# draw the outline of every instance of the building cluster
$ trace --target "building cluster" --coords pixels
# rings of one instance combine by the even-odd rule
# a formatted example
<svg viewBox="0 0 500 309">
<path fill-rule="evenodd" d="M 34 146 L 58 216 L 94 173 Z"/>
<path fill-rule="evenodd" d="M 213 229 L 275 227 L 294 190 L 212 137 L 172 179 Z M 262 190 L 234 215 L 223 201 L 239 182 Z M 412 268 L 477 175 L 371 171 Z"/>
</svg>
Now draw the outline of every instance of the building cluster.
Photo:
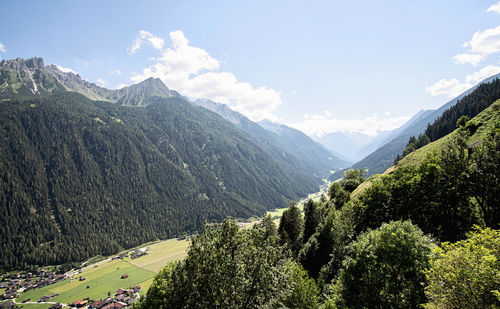
<svg viewBox="0 0 500 309">
<path fill-rule="evenodd" d="M 35 273 L 29 272 L 22 274 L 12 274 L 8 276 L 3 276 L 0 282 L 0 288 L 5 289 L 5 290 L 1 297 L 3 299 L 11 299 L 18 298 L 21 292 L 28 291 L 34 289 L 39 288 L 65 280 L 67 277 L 63 274 L 57 274 L 54 272 L 47 272 L 43 270 L 39 270 L 39 271 Z"/>
<path fill-rule="evenodd" d="M 139 286 L 135 286 L 128 289 L 118 289 L 114 295 L 115 296 L 105 298 L 98 301 L 94 301 L 87 299 L 80 300 L 80 299 L 73 301 L 69 306 L 77 308 L 100 309 L 119 309 L 126 308 L 134 302 L 140 297 L 139 292 L 142 288 Z"/>
</svg>

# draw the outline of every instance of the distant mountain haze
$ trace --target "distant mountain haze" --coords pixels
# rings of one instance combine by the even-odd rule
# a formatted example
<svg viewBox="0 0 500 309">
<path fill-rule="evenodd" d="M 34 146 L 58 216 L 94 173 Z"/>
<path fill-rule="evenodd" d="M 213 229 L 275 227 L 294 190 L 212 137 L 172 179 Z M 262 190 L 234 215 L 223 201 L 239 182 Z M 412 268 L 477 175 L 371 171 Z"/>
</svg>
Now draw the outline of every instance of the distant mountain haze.
<svg viewBox="0 0 500 309">
<path fill-rule="evenodd" d="M 385 139 L 386 141 L 380 147 L 364 158 L 352 165 L 352 168 L 363 168 L 367 170 L 369 175 L 381 173 L 391 167 L 397 155 L 403 151 L 411 136 L 417 136 L 425 131 L 428 125 L 433 122 L 448 109 L 464 97 L 472 92 L 483 83 L 489 83 L 500 77 L 499 73 L 484 80 L 480 83 L 469 89 L 457 97 L 451 100 L 436 110 L 422 110 L 414 116 L 406 123 L 401 127 L 390 132 Z M 338 178 L 341 173 L 337 173 L 334 178 Z"/>
<path fill-rule="evenodd" d="M 266 120 L 257 123 L 250 120 L 243 115 L 231 109 L 226 105 L 206 99 L 199 99 L 193 102 L 218 114 L 248 134 L 251 139 L 257 141 L 266 146 L 270 153 L 273 153 L 278 160 L 283 161 L 287 161 L 301 169 L 312 171 L 315 176 L 319 178 L 327 178 L 332 170 L 341 169 L 347 167 L 350 163 L 335 155 L 300 131 L 289 127 Z M 289 154 L 284 157 L 283 154 Z"/>
<path fill-rule="evenodd" d="M 377 148 L 378 143 L 382 140 L 389 134 L 389 131 L 384 131 L 374 136 L 372 136 L 357 132 L 336 132 L 325 134 L 321 136 L 312 136 L 312 139 L 323 145 L 329 150 L 340 154 L 347 160 L 353 163 L 360 160 Z"/>
</svg>

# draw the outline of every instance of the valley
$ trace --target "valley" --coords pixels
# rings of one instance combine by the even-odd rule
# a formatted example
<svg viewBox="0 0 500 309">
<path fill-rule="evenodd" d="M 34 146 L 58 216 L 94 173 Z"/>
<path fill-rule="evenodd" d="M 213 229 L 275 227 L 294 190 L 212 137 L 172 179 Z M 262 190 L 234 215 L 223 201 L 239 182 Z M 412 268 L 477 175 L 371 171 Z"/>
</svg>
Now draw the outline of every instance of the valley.
<svg viewBox="0 0 500 309">
<path fill-rule="evenodd" d="M 61 281 L 28 291 L 18 292 L 18 296 L 13 299 L 17 304 L 21 304 L 26 308 L 49 308 L 53 305 L 60 303 L 68 306 L 74 301 L 88 299 L 87 304 L 110 297 L 116 297 L 116 291 L 136 286 L 140 287 L 139 295 L 143 296 L 152 284 L 154 276 L 169 262 L 181 260 L 186 256 L 191 236 L 184 239 L 170 239 L 163 241 L 146 243 L 109 257 L 95 257 L 82 264 L 81 268 L 67 272 Z M 287 208 L 269 210 L 266 215 L 271 216 L 276 224 L 279 224 L 281 216 Z M 260 220 L 255 218 L 238 223 L 243 228 L 249 228 Z M 9 282 L 7 278 L 18 272 L 11 272 L 3 275 L 0 284 Z M 132 254 L 138 250 L 147 253 L 136 258 L 131 258 Z M 308 198 L 317 199 L 324 192 L 319 192 L 308 196 Z M 304 201 L 299 204 L 302 210 Z M 5 290 L 0 290 L 1 294 L 5 294 Z M 40 302 L 45 296 L 51 296 Z M 121 278 L 126 273 L 127 278 Z"/>
<path fill-rule="evenodd" d="M 500 308 L 500 62 L 500 29 L 497 19 L 487 17 L 500 13 L 500 2 L 483 9 L 484 3 L 464 3 L 460 6 L 435 3 L 378 3 L 322 2 L 313 4 L 268 2 L 237 3 L 152 1 L 147 4 L 103 2 L 96 7 L 87 3 L 30 3 L 34 10 L 25 10 L 24 1 L 0 4 L 6 13 L 1 22 L 0 58 L 0 308 L 173 309 L 237 308 L 340 309 L 401 308 Z M 465 44 L 463 31 L 482 25 Z M 450 54 L 450 42 L 461 42 L 461 53 Z M 13 16 L 27 15 L 13 30 Z"/>
</svg>

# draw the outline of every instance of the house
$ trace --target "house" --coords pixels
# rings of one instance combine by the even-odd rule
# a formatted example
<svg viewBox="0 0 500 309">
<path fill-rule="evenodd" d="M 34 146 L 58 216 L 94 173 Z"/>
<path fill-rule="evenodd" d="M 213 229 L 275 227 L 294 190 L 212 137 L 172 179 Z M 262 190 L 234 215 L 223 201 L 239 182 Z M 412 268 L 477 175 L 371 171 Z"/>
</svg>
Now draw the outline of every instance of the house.
<svg viewBox="0 0 500 309">
<path fill-rule="evenodd" d="M 131 288 L 132 289 L 134 293 L 136 293 L 140 291 L 141 291 L 141 286 L 138 285 Z"/>
<path fill-rule="evenodd" d="M 73 301 L 71 305 L 74 307 L 80 308 L 81 307 L 85 306 L 87 304 L 87 300 L 76 300 L 74 301 Z"/>
<path fill-rule="evenodd" d="M 120 294 L 122 295 L 118 295 L 116 298 L 117 301 L 127 303 L 130 301 L 130 297 L 126 294 Z"/>
<path fill-rule="evenodd" d="M 57 303 L 52 305 L 48 308 L 51 309 L 59 309 L 63 308 L 63 305 L 61 303 Z"/>
<path fill-rule="evenodd" d="M 38 302 L 46 302 L 50 300 L 50 296 L 46 295 L 44 296 L 42 296 L 39 300 Z"/>
<path fill-rule="evenodd" d="M 101 301 L 96 301 L 92 303 L 91 303 L 88 308 L 91 309 L 98 309 L 103 307 L 103 302 Z"/>
<path fill-rule="evenodd" d="M 117 302 L 115 303 L 109 304 L 101 308 L 102 309 L 120 309 L 127 306 L 127 304 L 121 302 Z"/>
<path fill-rule="evenodd" d="M 121 279 L 125 279 L 128 278 L 128 274 L 123 274 L 121 277 Z"/>
<path fill-rule="evenodd" d="M 131 255 L 131 259 L 133 259 L 149 254 L 146 251 L 146 249 L 138 249 L 134 251 L 133 251 Z"/>
<path fill-rule="evenodd" d="M 127 292 L 127 290 L 122 289 L 118 289 L 116 293 L 115 294 L 115 295 L 119 295 L 123 294 Z"/>
</svg>

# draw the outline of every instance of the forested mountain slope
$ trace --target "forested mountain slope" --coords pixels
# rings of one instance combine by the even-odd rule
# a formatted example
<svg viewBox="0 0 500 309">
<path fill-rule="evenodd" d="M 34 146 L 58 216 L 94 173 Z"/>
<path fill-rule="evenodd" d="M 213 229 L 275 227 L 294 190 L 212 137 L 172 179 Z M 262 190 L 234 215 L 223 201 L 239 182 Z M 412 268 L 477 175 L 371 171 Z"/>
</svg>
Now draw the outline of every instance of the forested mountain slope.
<svg viewBox="0 0 500 309">
<path fill-rule="evenodd" d="M 218 114 L 235 125 L 243 131 L 246 132 L 251 139 L 260 145 L 264 145 L 267 152 L 272 154 L 275 159 L 303 170 L 315 175 L 318 179 L 327 178 L 332 170 L 347 167 L 348 163 L 337 157 L 317 143 L 301 132 L 283 125 L 279 125 L 268 122 L 255 123 L 243 115 L 237 112 L 232 110 L 224 104 L 217 103 L 207 99 L 197 100 L 194 103 L 204 107 Z"/>
<path fill-rule="evenodd" d="M 220 220 L 227 216 L 244 217 L 261 214 L 267 209 L 285 206 L 290 199 L 296 199 L 317 189 L 317 181 L 311 176 L 281 165 L 237 128 L 214 113 L 193 105 L 179 97 L 151 96 L 146 103 L 147 107 L 128 107 L 108 102 L 93 101 L 77 93 L 60 90 L 53 95 L 47 93 L 40 98 L 4 99 L 0 111 L 0 136 L 1 140 L 0 175 L 0 268 L 7 269 L 29 265 L 57 264 L 82 260 L 98 254 L 110 254 L 122 247 L 131 247 L 150 240 L 167 238 L 198 229 L 205 221 Z"/>
<path fill-rule="evenodd" d="M 397 156 L 396 161 L 398 161 L 403 157 L 415 150 L 420 148 L 430 142 L 436 141 L 450 133 L 457 128 L 458 124 L 460 118 L 465 117 L 460 121 L 465 121 L 475 116 L 487 108 L 497 100 L 500 99 L 500 79 L 496 79 L 490 83 L 485 83 L 481 85 L 471 93 L 460 100 L 453 106 L 448 109 L 431 124 L 429 124 L 425 132 L 418 136 L 412 136 L 409 141 L 402 154 Z M 476 128 L 469 128 L 470 130 L 474 130 Z"/>
<path fill-rule="evenodd" d="M 487 133 L 496 130 L 500 130 L 500 100 L 498 100 L 485 109 L 476 116 L 462 124 L 461 130 L 467 133 L 466 145 L 470 148 L 470 153 L 477 146 L 491 138 Z M 407 166 L 412 166 L 417 164 L 428 155 L 433 152 L 439 152 L 449 144 L 449 142 L 458 136 L 459 132 L 456 128 L 454 131 L 420 148 L 415 150 L 404 157 L 394 166 L 397 168 Z"/>
<path fill-rule="evenodd" d="M 370 175 L 382 173 L 393 164 L 394 160 L 398 154 L 402 153 L 408 141 L 411 136 L 417 136 L 425 131 L 428 125 L 432 123 L 448 109 L 467 95 L 471 93 L 482 84 L 486 83 L 490 83 L 500 77 L 500 73 L 496 75 L 488 78 L 447 103 L 438 109 L 437 110 L 420 112 L 418 117 L 412 118 L 409 122 L 399 129 L 395 129 L 394 134 L 391 134 L 392 138 L 382 146 L 366 157 L 352 166 L 354 168 L 363 168 L 368 170 L 368 175 Z"/>
</svg>

